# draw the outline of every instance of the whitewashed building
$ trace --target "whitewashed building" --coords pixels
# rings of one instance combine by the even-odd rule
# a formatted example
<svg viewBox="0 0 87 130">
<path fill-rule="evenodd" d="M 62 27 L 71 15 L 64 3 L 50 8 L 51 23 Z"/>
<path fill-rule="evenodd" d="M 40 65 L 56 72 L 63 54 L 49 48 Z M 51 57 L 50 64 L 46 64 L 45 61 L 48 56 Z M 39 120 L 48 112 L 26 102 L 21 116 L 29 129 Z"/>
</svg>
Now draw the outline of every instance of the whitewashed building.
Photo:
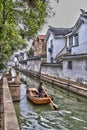
<svg viewBox="0 0 87 130">
<path fill-rule="evenodd" d="M 66 77 L 72 81 L 86 83 L 87 85 L 87 12 L 81 9 L 81 13 L 77 21 L 73 27 L 71 28 L 57 28 L 49 27 L 49 28 L 46 35 L 46 40 L 45 38 L 47 45 L 47 62 L 50 63 L 59 63 L 61 62 L 63 67 L 62 70 L 61 75 L 58 71 L 58 76 L 61 78 L 66 79 Z M 56 66 L 56 72 L 53 74 L 57 76 L 57 72 L 58 68 Z M 49 73 L 46 68 L 46 73 L 49 74 Z M 54 70 L 51 70 L 51 72 L 53 71 L 54 73 Z M 44 67 L 45 69 L 45 66 Z"/>
<path fill-rule="evenodd" d="M 61 52 L 65 53 L 66 52 L 66 48 L 67 42 L 65 35 L 69 33 L 70 31 L 71 33 L 71 29 L 67 28 L 56 28 L 49 26 L 49 28 L 46 34 L 45 41 L 47 45 L 47 63 L 52 63 L 56 62 L 55 59 L 56 55 L 60 53 Z"/>
<path fill-rule="evenodd" d="M 27 63 L 26 67 L 28 71 L 29 70 L 34 71 L 38 73 L 41 72 L 41 74 L 44 74 L 58 78 L 66 79 L 66 78 L 70 79 L 70 81 L 78 82 L 82 83 L 87 84 L 87 12 L 86 12 L 83 10 L 81 10 L 81 13 L 77 21 L 73 27 L 71 28 L 59 28 L 49 27 L 48 31 L 47 32 L 45 37 L 45 41 L 47 45 L 47 63 L 43 64 L 41 62 L 41 58 L 39 57 L 33 58 L 28 60 Z M 24 67 L 25 69 L 25 66 Z"/>
<path fill-rule="evenodd" d="M 87 53 L 87 12 L 84 11 L 84 14 L 83 11 L 84 10 L 81 10 L 82 14 L 80 14 L 80 16 L 77 21 L 73 28 L 72 27 L 72 32 L 65 36 L 67 36 L 67 49 L 71 49 L 71 54 L 82 54 Z"/>
<path fill-rule="evenodd" d="M 65 36 L 67 39 L 67 52 L 68 52 L 70 53 L 66 53 L 62 55 L 62 52 L 61 55 L 58 55 L 57 53 L 56 60 L 57 62 L 61 59 L 63 63 L 63 70 L 62 75 L 63 73 L 63 78 L 67 77 L 73 81 L 86 83 L 87 85 L 87 12 L 86 12 L 83 10 L 81 10 L 81 13 L 77 21 L 73 27 L 71 32 L 69 33 Z"/>
<path fill-rule="evenodd" d="M 87 53 L 87 12 L 85 12 L 85 11 L 81 9 L 82 15 L 81 13 L 77 21 L 73 27 L 71 28 L 56 28 L 49 26 L 49 28 L 46 34 L 45 41 L 47 45 L 47 62 L 49 63 L 54 62 L 58 61 L 57 58 L 58 57 L 61 55 L 69 53 L 72 54 L 82 54 Z M 56 58 L 56 61 L 55 60 Z"/>
</svg>

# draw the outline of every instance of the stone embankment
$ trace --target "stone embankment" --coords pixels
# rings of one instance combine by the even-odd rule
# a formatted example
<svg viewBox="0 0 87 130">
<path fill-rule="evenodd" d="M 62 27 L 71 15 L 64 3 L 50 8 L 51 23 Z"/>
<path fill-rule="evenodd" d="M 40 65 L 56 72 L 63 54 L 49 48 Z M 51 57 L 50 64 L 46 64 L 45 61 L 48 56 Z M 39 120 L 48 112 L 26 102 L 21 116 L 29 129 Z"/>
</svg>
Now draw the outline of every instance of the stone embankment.
<svg viewBox="0 0 87 130">
<path fill-rule="evenodd" d="M 41 75 L 41 79 L 50 83 L 51 83 L 55 85 L 57 85 L 62 88 L 66 89 L 75 93 L 81 95 L 85 97 L 87 97 L 87 85 L 79 83 L 73 82 L 72 81 L 59 78 L 52 77 L 45 75 Z"/>
<path fill-rule="evenodd" d="M 73 82 L 68 79 L 64 79 L 58 78 L 43 74 L 40 74 L 33 71 L 29 71 L 25 69 L 20 69 L 20 71 L 27 75 L 31 75 L 38 78 L 38 79 L 43 80 L 50 83 L 58 86 L 62 88 L 73 92 L 82 96 L 87 97 L 87 84 L 83 84 L 78 82 Z"/>
<path fill-rule="evenodd" d="M 15 110 L 11 95 L 10 90 L 8 84 L 8 82 L 6 77 L 3 77 L 3 107 L 4 105 L 3 110 L 4 112 L 3 117 L 4 115 L 3 122 L 3 129 L 6 130 L 20 130 L 19 127 L 18 120 L 17 119 Z"/>
</svg>

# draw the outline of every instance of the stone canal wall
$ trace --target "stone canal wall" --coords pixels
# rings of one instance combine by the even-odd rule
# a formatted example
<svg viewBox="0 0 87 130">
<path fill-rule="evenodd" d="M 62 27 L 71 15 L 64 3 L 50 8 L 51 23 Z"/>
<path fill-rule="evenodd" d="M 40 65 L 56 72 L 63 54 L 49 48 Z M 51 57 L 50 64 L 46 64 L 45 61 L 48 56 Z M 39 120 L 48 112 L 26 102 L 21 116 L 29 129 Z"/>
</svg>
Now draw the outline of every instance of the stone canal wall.
<svg viewBox="0 0 87 130">
<path fill-rule="evenodd" d="M 87 84 L 83 84 L 78 82 L 74 82 L 70 80 L 70 79 L 66 77 L 66 79 L 65 79 L 58 77 L 57 77 L 53 75 L 54 76 L 47 74 L 49 73 L 44 74 L 46 73 L 41 73 L 41 75 L 40 75 L 37 73 L 35 72 L 34 74 L 34 71 L 28 71 L 27 69 L 23 70 L 25 69 L 22 70 L 22 69 L 19 70 L 25 74 L 25 75 L 29 75 L 30 76 L 31 75 L 38 78 L 38 76 L 40 80 L 48 82 L 52 84 L 57 85 L 57 86 L 62 88 L 73 92 L 82 96 L 87 97 Z"/>
<path fill-rule="evenodd" d="M 72 81 L 59 78 L 56 78 L 51 76 L 45 75 L 41 75 L 41 80 L 43 80 L 55 85 L 57 85 L 62 88 L 66 89 L 75 93 L 81 95 L 85 97 L 87 97 L 87 85 L 85 85 L 81 83 L 72 82 Z"/>
<path fill-rule="evenodd" d="M 12 99 L 15 103 L 15 101 L 20 101 L 20 86 L 19 88 L 20 84 L 16 84 L 12 83 L 14 84 L 8 84 L 9 86 L 10 91 Z"/>
<path fill-rule="evenodd" d="M 16 71 L 16 75 L 14 77 L 11 73 L 10 77 L 9 75 L 6 75 L 6 76 L 8 83 L 8 84 L 12 98 L 13 101 L 20 101 L 20 84 L 19 73 L 20 72 Z"/>
<path fill-rule="evenodd" d="M 53 64 L 49 63 L 51 64 L 47 63 L 49 64 L 45 63 L 47 64 L 42 64 L 41 69 L 41 74 L 43 74 L 55 77 L 59 77 L 64 78 L 62 73 L 63 71 L 62 65 L 57 64 Z"/>
<path fill-rule="evenodd" d="M 4 126 L 4 130 L 20 130 L 19 127 L 18 120 L 17 119 L 15 110 L 11 95 L 10 90 L 8 86 L 7 78 L 5 77 L 3 77 L 3 96 L 4 110 L 4 118 L 3 122 Z"/>
<path fill-rule="evenodd" d="M 42 73 L 42 74 L 46 74 L 50 76 L 53 76 L 59 78 L 65 79 L 69 79 L 74 82 L 79 82 L 85 84 L 87 84 L 87 70 L 86 59 L 84 59 L 80 60 L 80 57 L 77 61 L 77 59 L 72 59 L 73 63 L 73 67 L 71 67 L 68 61 L 69 60 L 64 60 L 63 63 L 59 64 L 61 63 L 44 63 L 42 62 L 40 57 L 38 58 L 32 58 L 26 61 L 26 68 L 24 63 L 23 65 L 22 62 L 19 66 L 19 69 L 27 69 L 28 71 L 32 71 L 33 73 L 33 71 L 39 74 Z"/>
</svg>

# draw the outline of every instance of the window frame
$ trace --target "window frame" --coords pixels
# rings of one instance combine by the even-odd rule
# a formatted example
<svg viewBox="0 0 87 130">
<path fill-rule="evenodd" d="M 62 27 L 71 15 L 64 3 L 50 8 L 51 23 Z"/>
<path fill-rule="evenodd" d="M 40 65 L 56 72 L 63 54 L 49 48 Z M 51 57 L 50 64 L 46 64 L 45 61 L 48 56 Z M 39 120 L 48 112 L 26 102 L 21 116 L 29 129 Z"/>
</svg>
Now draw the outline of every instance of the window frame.
<svg viewBox="0 0 87 130">
<path fill-rule="evenodd" d="M 51 48 L 53 48 L 53 39 L 51 39 L 50 44 Z"/>
<path fill-rule="evenodd" d="M 70 35 L 69 38 L 69 45 L 70 47 L 73 46 L 73 35 Z"/>
<path fill-rule="evenodd" d="M 67 68 L 71 70 L 72 70 L 72 61 L 70 59 L 68 62 Z"/>
<path fill-rule="evenodd" d="M 79 44 L 79 36 L 77 32 L 74 36 L 74 42 L 75 46 L 78 46 Z"/>
</svg>

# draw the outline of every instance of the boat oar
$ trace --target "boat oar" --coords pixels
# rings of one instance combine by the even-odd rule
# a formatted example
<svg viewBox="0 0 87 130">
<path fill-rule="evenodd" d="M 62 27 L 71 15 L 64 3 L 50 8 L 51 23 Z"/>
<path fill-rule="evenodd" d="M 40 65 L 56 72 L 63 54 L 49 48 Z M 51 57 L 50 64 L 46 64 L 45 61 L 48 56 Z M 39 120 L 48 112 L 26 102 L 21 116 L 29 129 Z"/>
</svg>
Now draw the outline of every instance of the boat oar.
<svg viewBox="0 0 87 130">
<path fill-rule="evenodd" d="M 58 106 L 57 108 L 56 104 L 53 103 L 53 102 L 45 90 L 43 86 L 43 89 L 49 99 L 51 104 L 55 111 L 58 111 Z"/>
</svg>

